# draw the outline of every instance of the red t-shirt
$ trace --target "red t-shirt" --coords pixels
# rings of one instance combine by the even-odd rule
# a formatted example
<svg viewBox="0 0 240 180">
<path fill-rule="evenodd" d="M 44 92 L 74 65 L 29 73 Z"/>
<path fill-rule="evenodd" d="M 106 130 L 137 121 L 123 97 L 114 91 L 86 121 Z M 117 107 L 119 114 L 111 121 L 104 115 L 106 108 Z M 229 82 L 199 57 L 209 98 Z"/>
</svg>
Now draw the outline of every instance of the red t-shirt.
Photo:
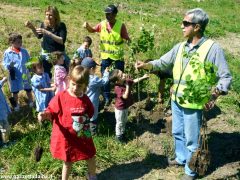
<svg viewBox="0 0 240 180">
<path fill-rule="evenodd" d="M 126 89 L 126 85 L 124 84 L 125 85 L 116 84 L 114 90 L 116 95 L 115 100 L 115 108 L 119 110 L 127 109 L 129 107 L 134 103 L 133 97 L 131 91 L 130 89 L 130 91 L 127 99 L 124 99 L 122 96 L 124 93 Z"/>
<path fill-rule="evenodd" d="M 126 28 L 125 24 L 122 24 L 121 31 L 121 37 L 126 40 L 129 40 L 130 39 Z M 101 32 L 101 22 L 94 27 L 95 32 Z M 111 31 L 114 25 L 111 25 L 108 21 L 107 23 L 107 28 L 108 32 L 112 32 Z"/>
<path fill-rule="evenodd" d="M 86 115 L 90 118 L 93 116 L 94 110 L 93 106 L 86 94 L 81 97 L 77 98 L 72 96 L 66 90 L 59 93 L 55 96 L 53 98 L 50 102 L 48 107 L 46 111 L 51 112 L 53 119 L 53 124 L 51 137 L 50 150 L 53 157 L 64 161 L 71 162 L 82 160 L 90 159 L 96 154 L 96 150 L 93 141 L 91 137 L 90 138 L 85 136 L 78 137 L 77 134 L 72 127 L 73 121 L 72 116 L 73 114 Z"/>
</svg>

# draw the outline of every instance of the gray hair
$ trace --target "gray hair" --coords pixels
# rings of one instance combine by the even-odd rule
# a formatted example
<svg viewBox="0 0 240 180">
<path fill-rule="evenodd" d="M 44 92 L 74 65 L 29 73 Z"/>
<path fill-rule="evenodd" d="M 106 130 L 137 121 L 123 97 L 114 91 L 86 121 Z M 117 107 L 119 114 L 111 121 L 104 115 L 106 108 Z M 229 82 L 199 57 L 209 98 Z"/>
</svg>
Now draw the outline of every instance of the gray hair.
<svg viewBox="0 0 240 180">
<path fill-rule="evenodd" d="M 209 19 L 208 15 L 203 9 L 199 8 L 194 8 L 196 9 L 192 9 L 186 12 L 185 15 L 192 15 L 192 22 L 195 23 L 199 24 L 201 27 L 201 33 L 203 34 L 207 25 L 209 21 Z"/>
</svg>

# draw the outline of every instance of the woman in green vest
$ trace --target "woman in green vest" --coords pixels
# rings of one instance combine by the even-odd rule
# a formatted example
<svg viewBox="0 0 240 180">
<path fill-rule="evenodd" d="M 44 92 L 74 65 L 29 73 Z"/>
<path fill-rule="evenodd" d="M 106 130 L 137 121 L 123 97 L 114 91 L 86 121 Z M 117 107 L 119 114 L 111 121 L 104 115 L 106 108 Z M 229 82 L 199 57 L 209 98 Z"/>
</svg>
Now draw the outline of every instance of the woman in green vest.
<svg viewBox="0 0 240 180">
<path fill-rule="evenodd" d="M 118 11 L 117 7 L 114 5 L 108 5 L 108 6 L 104 11 L 106 16 L 106 20 L 104 20 L 99 23 L 94 27 L 91 27 L 86 21 L 83 26 L 91 33 L 98 32 L 100 35 L 100 55 L 102 60 L 101 63 L 101 73 L 103 74 L 106 68 L 110 66 L 113 62 L 115 66 L 115 69 L 119 69 L 124 72 L 124 52 L 123 50 L 124 40 L 130 42 L 130 40 L 125 24 L 118 20 L 116 18 Z M 110 85 L 109 83 L 104 86 L 103 90 L 103 94 L 105 101 L 105 105 L 109 105 L 110 101 Z"/>
<path fill-rule="evenodd" d="M 171 103 L 173 123 L 172 124 L 172 132 L 175 142 L 175 158 L 172 160 L 168 160 L 168 165 L 181 165 L 185 167 L 185 175 L 181 178 L 184 180 L 194 180 L 197 174 L 189 168 L 188 164 L 193 154 L 197 149 L 199 147 L 198 140 L 200 133 L 203 109 L 209 110 L 214 106 L 214 102 L 220 94 L 227 94 L 232 78 L 222 49 L 218 44 L 204 36 L 204 32 L 209 20 L 208 15 L 201 8 L 198 8 L 187 11 L 183 19 L 181 27 L 183 34 L 187 41 L 177 44 L 168 52 L 159 59 L 146 63 L 139 61 L 135 64 L 135 68 L 140 68 L 152 70 L 166 70 L 173 69 L 173 77 L 174 83 L 172 89 Z M 212 93 L 212 97 L 209 102 L 204 101 L 196 102 L 188 102 L 181 103 L 181 99 L 184 95 L 187 81 L 189 77 L 194 81 L 198 79 L 191 64 L 195 61 L 203 63 L 209 62 L 217 67 L 217 84 Z M 204 78 L 206 72 L 201 72 Z M 188 92 L 188 94 L 195 93 L 193 92 Z"/>
</svg>

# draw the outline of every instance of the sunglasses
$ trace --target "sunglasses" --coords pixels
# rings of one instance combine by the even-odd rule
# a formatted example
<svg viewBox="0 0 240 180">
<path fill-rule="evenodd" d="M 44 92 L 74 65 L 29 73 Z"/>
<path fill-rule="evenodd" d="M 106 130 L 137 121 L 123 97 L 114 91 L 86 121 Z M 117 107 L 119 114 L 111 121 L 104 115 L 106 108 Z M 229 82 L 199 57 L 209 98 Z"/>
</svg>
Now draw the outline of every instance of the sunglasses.
<svg viewBox="0 0 240 180">
<path fill-rule="evenodd" d="M 198 23 L 195 23 L 187 21 L 182 21 L 182 25 L 183 23 L 184 27 L 187 27 L 191 25 L 196 25 Z"/>
</svg>

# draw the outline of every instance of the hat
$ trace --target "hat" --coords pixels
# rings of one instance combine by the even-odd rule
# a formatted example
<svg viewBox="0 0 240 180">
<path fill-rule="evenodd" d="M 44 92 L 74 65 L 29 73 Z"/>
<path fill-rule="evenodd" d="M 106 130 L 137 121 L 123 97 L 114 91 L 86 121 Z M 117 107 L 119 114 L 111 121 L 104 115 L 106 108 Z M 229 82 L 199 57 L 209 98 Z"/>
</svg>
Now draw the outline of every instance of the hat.
<svg viewBox="0 0 240 180">
<path fill-rule="evenodd" d="M 118 13 L 118 10 L 116 6 L 114 5 L 108 5 L 108 6 L 104 11 L 105 13 L 109 13 L 116 14 Z"/>
<path fill-rule="evenodd" d="M 81 65 L 85 68 L 92 68 L 97 66 L 95 65 L 99 65 L 90 57 L 86 57 L 82 60 Z"/>
</svg>

